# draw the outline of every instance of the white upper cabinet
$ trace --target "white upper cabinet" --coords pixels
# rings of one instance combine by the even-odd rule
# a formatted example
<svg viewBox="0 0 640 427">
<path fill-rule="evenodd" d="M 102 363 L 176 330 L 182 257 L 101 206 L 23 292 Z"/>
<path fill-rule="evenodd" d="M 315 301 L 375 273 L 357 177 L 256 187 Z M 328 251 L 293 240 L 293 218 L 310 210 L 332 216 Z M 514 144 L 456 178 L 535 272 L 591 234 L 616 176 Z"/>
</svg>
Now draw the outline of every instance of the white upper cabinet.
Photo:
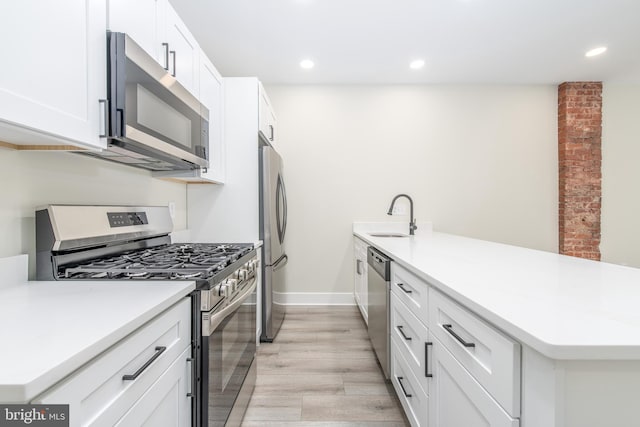
<svg viewBox="0 0 640 427">
<path fill-rule="evenodd" d="M 99 136 L 104 130 L 105 105 L 99 101 L 106 98 L 106 33 L 107 13 L 106 0 L 70 0 L 62 2 L 53 2 L 33 0 L 0 1 L 0 14 L 2 21 L 0 36 L 3 42 L 0 48 L 3 64 L 0 74 L 0 140 L 10 144 L 33 146 L 38 145 L 71 145 L 86 148 L 106 148 L 106 139 Z"/>
<path fill-rule="evenodd" d="M 199 85 L 199 65 L 200 49 L 196 40 L 173 8 L 167 0 L 109 0 L 109 30 L 126 33 L 161 65 L 168 71 L 188 90 L 194 95 L 198 97 Z"/>
<path fill-rule="evenodd" d="M 109 0 L 109 7 L 108 30 L 126 33 L 141 47 L 167 69 L 169 65 L 169 50 L 168 43 L 163 42 L 166 24 L 166 11 L 168 7 L 168 0 Z"/>
<path fill-rule="evenodd" d="M 259 130 L 274 148 L 276 148 L 276 117 L 270 101 L 262 84 L 259 82 Z"/>
<path fill-rule="evenodd" d="M 201 50 L 199 64 L 200 69 L 199 76 L 199 99 L 202 105 L 208 109 L 208 121 L 209 141 L 207 154 L 209 161 L 209 168 L 180 171 L 162 171 L 154 172 L 153 176 L 174 181 L 181 181 L 189 183 L 206 183 L 223 184 L 225 180 L 226 155 L 224 133 L 224 92 L 223 79 L 213 64 Z"/>
<path fill-rule="evenodd" d="M 224 102 L 223 79 L 209 59 L 202 53 L 200 60 L 200 99 L 202 104 L 209 109 L 209 168 L 203 174 L 203 179 L 221 183 L 223 183 L 225 178 L 225 150 L 223 133 L 224 109 Z"/>
<path fill-rule="evenodd" d="M 184 23 L 171 6 L 168 6 L 166 16 L 166 43 L 168 43 L 169 53 L 169 61 L 168 68 L 172 75 L 187 89 L 198 97 L 199 69 L 200 48 L 197 42 Z"/>
</svg>

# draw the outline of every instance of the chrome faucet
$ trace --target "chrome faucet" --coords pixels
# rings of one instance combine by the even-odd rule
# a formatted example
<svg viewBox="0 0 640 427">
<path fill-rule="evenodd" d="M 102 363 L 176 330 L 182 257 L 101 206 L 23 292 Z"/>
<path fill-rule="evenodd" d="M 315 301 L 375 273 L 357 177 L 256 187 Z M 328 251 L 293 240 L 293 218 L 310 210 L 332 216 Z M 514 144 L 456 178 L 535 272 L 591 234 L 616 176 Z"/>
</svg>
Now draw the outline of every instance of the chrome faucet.
<svg viewBox="0 0 640 427">
<path fill-rule="evenodd" d="M 413 211 L 413 202 L 410 196 L 403 194 L 397 194 L 393 199 L 387 213 L 388 215 L 392 215 L 393 211 L 394 205 L 397 199 L 401 197 L 405 197 L 409 200 L 410 204 L 410 212 L 409 233 L 410 235 L 414 235 L 417 228 L 416 220 L 413 216 L 414 212 Z"/>
</svg>

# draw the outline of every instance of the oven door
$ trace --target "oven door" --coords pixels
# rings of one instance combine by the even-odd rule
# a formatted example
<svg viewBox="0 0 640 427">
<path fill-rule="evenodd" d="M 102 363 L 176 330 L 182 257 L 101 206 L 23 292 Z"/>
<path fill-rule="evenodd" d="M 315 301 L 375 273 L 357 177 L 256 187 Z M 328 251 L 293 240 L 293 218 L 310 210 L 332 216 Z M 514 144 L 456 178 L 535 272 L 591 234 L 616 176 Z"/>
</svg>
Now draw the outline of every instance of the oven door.
<svg viewBox="0 0 640 427">
<path fill-rule="evenodd" d="M 129 156 L 133 159 L 146 157 L 163 159 L 170 158 L 177 169 L 185 169 L 208 166 L 208 126 L 209 111 L 185 88 L 176 80 L 174 76 L 159 64 L 130 38 L 124 33 L 108 32 L 109 55 L 108 68 L 108 98 L 109 119 L 107 135 L 110 140 L 110 151 L 116 153 L 133 151 L 141 156 Z"/>
<path fill-rule="evenodd" d="M 202 334 L 202 380 L 201 384 L 202 410 L 202 419 L 209 427 L 239 426 L 254 388 L 256 372 L 254 361 L 256 349 L 256 281 L 254 277 L 243 288 L 229 305 L 218 312 L 203 313 Z"/>
</svg>

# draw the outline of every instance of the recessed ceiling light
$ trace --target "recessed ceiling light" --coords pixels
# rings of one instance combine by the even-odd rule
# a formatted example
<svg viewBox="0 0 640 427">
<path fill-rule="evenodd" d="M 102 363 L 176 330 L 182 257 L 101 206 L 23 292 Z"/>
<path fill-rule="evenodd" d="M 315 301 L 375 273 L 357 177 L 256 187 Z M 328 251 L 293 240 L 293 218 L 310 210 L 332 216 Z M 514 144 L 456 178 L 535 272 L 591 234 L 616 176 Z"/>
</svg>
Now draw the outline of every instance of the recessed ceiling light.
<svg viewBox="0 0 640 427">
<path fill-rule="evenodd" d="M 411 69 L 420 69 L 425 66 L 425 61 L 420 59 L 419 60 L 415 60 L 410 63 L 409 65 Z"/>
<path fill-rule="evenodd" d="M 601 46 L 603 47 L 598 47 L 590 50 L 585 53 L 586 58 L 587 57 L 591 57 L 599 55 L 603 53 L 607 50 L 607 47 Z"/>
<path fill-rule="evenodd" d="M 313 61 L 309 59 L 305 59 L 300 62 L 300 67 L 304 69 L 309 69 L 313 68 L 315 64 L 314 63 Z"/>
</svg>

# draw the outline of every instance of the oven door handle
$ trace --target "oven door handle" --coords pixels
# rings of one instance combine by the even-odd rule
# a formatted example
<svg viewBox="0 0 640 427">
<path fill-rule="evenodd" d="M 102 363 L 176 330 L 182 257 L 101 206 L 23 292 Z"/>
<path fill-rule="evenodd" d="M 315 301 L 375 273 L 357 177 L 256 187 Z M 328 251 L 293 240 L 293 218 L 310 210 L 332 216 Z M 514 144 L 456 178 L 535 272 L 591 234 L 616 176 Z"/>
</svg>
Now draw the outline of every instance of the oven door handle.
<svg viewBox="0 0 640 427">
<path fill-rule="evenodd" d="M 245 288 L 241 294 L 237 295 L 233 302 L 219 311 L 209 315 L 207 319 L 203 319 L 202 332 L 202 336 L 210 336 L 224 319 L 238 308 L 249 298 L 256 288 L 256 278 L 253 277 L 249 286 Z"/>
</svg>

